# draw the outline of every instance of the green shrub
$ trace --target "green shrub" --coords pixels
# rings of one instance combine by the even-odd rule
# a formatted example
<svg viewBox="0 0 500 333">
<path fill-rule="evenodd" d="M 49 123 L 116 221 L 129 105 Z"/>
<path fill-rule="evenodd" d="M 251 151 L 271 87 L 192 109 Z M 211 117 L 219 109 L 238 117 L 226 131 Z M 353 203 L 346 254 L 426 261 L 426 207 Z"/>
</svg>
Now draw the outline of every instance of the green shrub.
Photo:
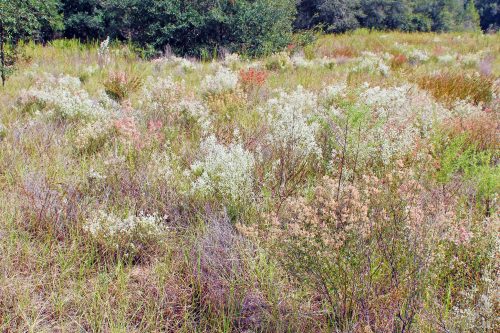
<svg viewBox="0 0 500 333">
<path fill-rule="evenodd" d="M 147 49 L 153 49 L 160 53 L 169 45 L 175 53 L 199 56 L 203 50 L 205 54 L 214 54 L 214 51 L 222 47 L 254 55 L 271 53 L 287 45 L 291 39 L 293 17 L 295 12 L 294 0 L 256 0 L 220 1 L 210 0 L 185 2 L 165 0 L 161 1 L 143 0 L 131 0 L 125 3 L 113 0 L 106 3 L 106 13 L 109 23 L 109 34 L 113 37 L 130 40 Z"/>
</svg>

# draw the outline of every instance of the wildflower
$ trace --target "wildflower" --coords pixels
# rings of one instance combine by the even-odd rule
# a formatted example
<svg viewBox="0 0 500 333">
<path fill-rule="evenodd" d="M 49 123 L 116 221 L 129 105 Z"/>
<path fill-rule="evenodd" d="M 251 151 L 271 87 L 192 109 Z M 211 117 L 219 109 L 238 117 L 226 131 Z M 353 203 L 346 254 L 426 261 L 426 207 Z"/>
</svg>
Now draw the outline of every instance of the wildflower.
<svg viewBox="0 0 500 333">
<path fill-rule="evenodd" d="M 244 88 L 248 89 L 252 87 L 260 87 L 264 85 L 267 79 L 268 75 L 269 74 L 265 71 L 257 70 L 253 68 L 251 68 L 247 70 L 241 70 L 239 73 L 240 81 L 241 81 Z"/>
<path fill-rule="evenodd" d="M 369 52 L 363 52 L 362 56 L 355 67 L 351 70 L 354 72 L 368 72 L 379 73 L 386 76 L 390 73 L 390 68 L 385 62 L 385 60 L 381 58 L 377 55 L 373 53 Z"/>
<path fill-rule="evenodd" d="M 201 143 L 200 152 L 203 157 L 191 165 L 191 173 L 196 177 L 192 185 L 193 191 L 202 193 L 206 195 L 220 194 L 223 198 L 235 201 L 241 199 L 246 199 L 250 198 L 253 184 L 253 172 L 255 161 L 253 155 L 243 148 L 242 144 L 233 144 L 226 146 L 220 144 L 214 136 L 211 136 Z"/>
<path fill-rule="evenodd" d="M 293 156 L 297 157 L 306 158 L 310 156 L 320 157 L 321 151 L 316 141 L 316 135 L 320 126 L 311 120 L 311 116 L 318 106 L 317 101 L 317 97 L 312 93 L 307 91 L 300 86 L 295 91 L 289 94 L 284 92 L 280 93 L 279 97 L 269 100 L 266 106 L 259 111 L 264 113 L 268 120 L 269 130 L 266 140 L 270 145 L 277 149 L 281 149 L 290 150 Z"/>
<path fill-rule="evenodd" d="M 74 120 L 78 119 L 89 120 L 105 117 L 108 115 L 107 111 L 97 102 L 91 98 L 86 91 L 81 88 L 81 84 L 79 79 L 68 76 L 62 76 L 60 77 L 49 77 L 40 83 L 40 87 L 22 91 L 19 102 L 25 107 L 35 104 L 39 106 L 39 111 L 46 110 L 50 114 L 58 118 L 70 120 Z"/>
<path fill-rule="evenodd" d="M 77 150 L 82 151 L 89 151 L 101 149 L 107 140 L 112 134 L 113 128 L 113 123 L 107 119 L 97 119 L 97 120 L 90 122 L 86 124 L 82 127 L 78 128 L 77 133 L 74 140 L 74 145 Z"/>
<path fill-rule="evenodd" d="M 438 62 L 444 63 L 448 64 L 452 62 L 456 59 L 457 55 L 445 54 L 437 57 Z"/>
<path fill-rule="evenodd" d="M 124 218 L 120 218 L 112 213 L 109 213 L 99 209 L 84 225 L 84 230 L 93 236 L 96 237 L 100 236 L 104 238 L 110 238 L 121 235 L 129 235 L 135 232 L 143 234 L 160 234 L 164 229 L 161 224 L 161 219 L 155 215 L 145 215 L 141 213 L 137 216 L 133 215 L 129 215 Z"/>
<path fill-rule="evenodd" d="M 126 141 L 134 144 L 137 148 L 141 148 L 144 146 L 144 142 L 141 139 L 141 134 L 134 118 L 130 116 L 125 116 L 114 121 L 114 125 L 118 132 Z"/>
<path fill-rule="evenodd" d="M 224 60 L 224 65 L 225 65 L 230 68 L 237 68 L 241 61 L 239 54 L 235 53 L 229 53 L 225 55 Z"/>
<path fill-rule="evenodd" d="M 408 57 L 410 62 L 415 64 L 418 63 L 423 63 L 427 62 L 430 58 L 430 57 L 427 52 L 423 50 L 415 49 L 410 53 Z"/>
<path fill-rule="evenodd" d="M 109 47 L 110 37 L 108 36 L 103 42 L 102 41 L 98 50 L 98 64 L 100 68 L 104 68 L 104 67 L 108 66 L 111 61 L 110 56 Z"/>
<path fill-rule="evenodd" d="M 235 73 L 230 70 L 226 68 L 222 68 L 217 71 L 215 75 L 209 75 L 205 77 L 201 84 L 201 90 L 204 95 L 208 95 L 225 93 L 234 91 L 237 87 L 238 81 L 238 77 Z"/>
<path fill-rule="evenodd" d="M 103 210 L 98 210 L 87 219 L 82 228 L 88 235 L 108 252 L 124 255 L 128 257 L 135 257 L 163 238 L 167 230 L 163 223 L 164 219 L 155 214 L 151 215 L 147 215 L 143 213 L 136 215 L 129 214 L 124 217 L 121 217 Z"/>
</svg>

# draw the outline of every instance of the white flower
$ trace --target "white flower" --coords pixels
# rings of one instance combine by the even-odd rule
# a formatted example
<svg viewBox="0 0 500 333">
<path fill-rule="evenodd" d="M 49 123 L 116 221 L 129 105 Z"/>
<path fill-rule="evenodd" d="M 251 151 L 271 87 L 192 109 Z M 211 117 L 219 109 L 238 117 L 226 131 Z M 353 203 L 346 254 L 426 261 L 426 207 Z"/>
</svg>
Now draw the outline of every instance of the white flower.
<svg viewBox="0 0 500 333">
<path fill-rule="evenodd" d="M 321 151 L 316 141 L 316 136 L 319 129 L 318 123 L 312 121 L 311 116 L 317 111 L 318 107 L 317 97 L 312 93 L 307 91 L 300 86 L 296 90 L 289 94 L 282 91 L 278 98 L 269 100 L 264 108 L 259 111 L 266 116 L 270 131 L 266 139 L 269 144 L 278 149 L 289 149 L 294 156 L 298 158 L 306 158 L 310 156 L 321 157 Z"/>
<path fill-rule="evenodd" d="M 201 90 L 203 94 L 207 95 L 224 93 L 233 91 L 237 88 L 238 80 L 238 75 L 226 68 L 220 68 L 215 75 L 209 75 L 205 77 L 201 84 Z"/>
<path fill-rule="evenodd" d="M 456 55 L 446 54 L 445 55 L 439 56 L 437 57 L 438 61 L 439 62 L 443 63 L 448 64 L 452 62 L 456 59 Z"/>
<path fill-rule="evenodd" d="M 255 162 L 254 157 L 251 153 L 244 149 L 241 144 L 234 144 L 227 146 L 220 144 L 214 136 L 211 136 L 201 143 L 200 152 L 203 157 L 191 165 L 191 173 L 196 177 L 192 185 L 193 191 L 202 193 L 206 195 L 211 195 L 219 193 L 225 198 L 232 200 L 247 199 L 251 197 L 253 181 L 253 171 Z"/>
<path fill-rule="evenodd" d="M 155 215 L 145 215 L 141 213 L 138 216 L 134 215 L 128 215 L 124 219 L 112 214 L 99 209 L 91 218 L 87 220 L 83 227 L 83 229 L 94 237 L 110 238 L 124 236 L 132 236 L 137 237 L 151 235 L 158 235 L 165 231 L 163 226 L 161 225 L 162 219 Z"/>
<path fill-rule="evenodd" d="M 366 157 L 369 159 L 376 151 L 386 164 L 395 157 L 408 152 L 414 145 L 415 140 L 420 136 L 427 136 L 435 123 L 443 121 L 451 115 L 449 111 L 430 97 L 428 93 L 411 84 L 397 87 L 389 88 L 374 87 L 366 89 L 360 96 L 359 102 L 370 107 L 376 126 L 372 127 L 364 136 L 364 143 L 372 146 L 371 151 L 366 151 Z"/>
<path fill-rule="evenodd" d="M 86 124 L 82 127 L 78 129 L 73 143 L 76 149 L 81 150 L 89 149 L 95 146 L 94 148 L 98 149 L 102 146 L 106 139 L 110 136 L 113 129 L 113 124 L 110 120 L 104 119 L 97 119 L 97 120 L 90 122 Z"/>
<path fill-rule="evenodd" d="M 6 129 L 4 125 L 0 122 L 0 138 L 1 140 L 4 136 L 5 138 L 6 133 Z"/>
<path fill-rule="evenodd" d="M 78 119 L 95 119 L 108 116 L 108 112 L 96 101 L 90 98 L 89 94 L 81 88 L 81 84 L 78 78 L 67 76 L 56 77 L 50 77 L 44 82 L 40 83 L 41 87 L 33 88 L 29 90 L 22 91 L 21 96 L 21 104 L 31 103 L 33 101 L 43 105 L 45 110 L 58 118 L 71 120 Z"/>
<path fill-rule="evenodd" d="M 291 61 L 295 67 L 300 68 L 310 68 L 315 66 L 315 63 L 312 61 L 305 59 L 303 55 L 301 54 L 295 54 L 291 59 Z"/>
<path fill-rule="evenodd" d="M 426 51 L 418 49 L 415 49 L 409 54 L 408 59 L 412 62 L 422 63 L 427 62 L 430 58 L 430 57 Z"/>
<path fill-rule="evenodd" d="M 195 100 L 182 100 L 174 105 L 174 110 L 182 114 L 185 118 L 190 119 L 194 119 L 198 124 L 202 130 L 207 131 L 211 128 L 211 120 L 210 113 L 208 109 L 202 102 Z"/>
<path fill-rule="evenodd" d="M 265 65 L 268 70 L 285 70 L 285 69 L 293 67 L 293 63 L 289 56 L 287 52 L 283 51 L 281 52 L 272 54 L 272 55 L 265 60 Z"/>
<path fill-rule="evenodd" d="M 236 53 L 229 53 L 231 54 L 226 54 L 224 60 L 224 65 L 225 65 L 230 68 L 237 68 L 241 61 L 241 60 L 240 56 Z"/>
<path fill-rule="evenodd" d="M 385 63 L 385 59 L 380 57 L 372 52 L 362 52 L 362 57 L 358 61 L 357 65 L 353 67 L 352 72 L 358 72 L 379 73 L 386 76 L 390 73 L 390 67 Z"/>
</svg>

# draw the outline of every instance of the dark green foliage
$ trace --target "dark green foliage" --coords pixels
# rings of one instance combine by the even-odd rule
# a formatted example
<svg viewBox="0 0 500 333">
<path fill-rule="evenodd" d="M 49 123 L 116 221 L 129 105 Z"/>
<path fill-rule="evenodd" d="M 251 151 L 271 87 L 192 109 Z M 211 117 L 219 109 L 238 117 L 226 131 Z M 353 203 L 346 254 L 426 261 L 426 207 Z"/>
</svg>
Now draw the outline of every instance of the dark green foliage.
<svg viewBox="0 0 500 333">
<path fill-rule="evenodd" d="M 251 55 L 262 54 L 278 50 L 290 42 L 295 9 L 294 0 L 203 0 L 199 1 L 183 0 L 104 0 L 97 3 L 93 1 L 85 1 L 87 6 L 83 13 L 74 13 L 71 19 L 67 19 L 67 23 L 76 23 L 75 27 L 66 27 L 66 33 L 70 36 L 83 27 L 85 32 L 77 35 L 81 38 L 110 36 L 115 39 L 128 40 L 154 53 L 163 51 L 167 46 L 172 48 L 176 53 L 193 55 L 212 54 L 220 48 L 249 53 Z M 96 22 L 102 22 L 94 25 L 91 12 L 97 13 Z M 96 26 L 105 27 L 104 31 L 91 29 Z M 67 8 L 76 8 L 71 4 Z"/>
<path fill-rule="evenodd" d="M 405 1 L 383 0 L 363 0 L 361 3 L 362 9 L 364 14 L 362 20 L 363 26 L 379 30 L 388 29 L 402 29 L 407 21 L 410 14 L 410 9 L 408 5 Z"/>
<path fill-rule="evenodd" d="M 236 13 L 231 19 L 230 29 L 233 35 L 234 43 L 231 48 L 234 50 L 238 49 L 238 45 L 242 46 L 247 54 L 268 54 L 284 47 L 291 41 L 292 33 L 292 25 L 295 15 L 295 6 L 293 1 L 285 0 L 259 0 L 255 1 L 236 1 Z"/>
<path fill-rule="evenodd" d="M 463 20 L 463 26 L 465 30 L 474 31 L 479 30 L 480 28 L 480 17 L 475 5 L 474 0 L 468 0 L 468 1 L 465 6 L 463 17 L 462 22 Z"/>
<path fill-rule="evenodd" d="M 71 38 L 75 37 L 86 40 L 90 40 L 105 37 L 105 14 L 104 9 L 100 0 L 62 0 L 63 7 L 64 23 L 65 27 L 64 32 L 64 36 Z"/>
<path fill-rule="evenodd" d="M 353 1 L 341 0 L 300 0 L 297 5 L 298 16 L 294 26 L 298 29 L 308 29 L 318 26 L 324 27 L 327 32 L 341 32 L 355 28 L 359 26 L 380 30 L 425 31 L 439 31 L 478 30 L 479 15 L 473 0 L 357 0 Z M 499 0 L 477 0 L 483 28 L 498 26 Z"/>
<path fill-rule="evenodd" d="M 480 17 L 480 22 L 482 30 L 490 30 L 494 31 L 500 29 L 500 0 L 476 0 L 476 4 Z"/>
<path fill-rule="evenodd" d="M 361 14 L 359 0 L 301 0 L 298 4 L 298 16 L 295 24 L 298 29 L 309 29 L 322 24 L 327 32 L 342 32 L 356 28 L 359 26 L 358 18 Z"/>
<path fill-rule="evenodd" d="M 62 29 L 65 37 L 83 40 L 101 40 L 109 36 L 113 39 L 128 41 L 139 47 L 144 55 L 156 55 L 168 48 L 179 54 L 212 58 L 222 49 L 244 53 L 252 56 L 266 54 L 279 50 L 291 42 L 292 29 L 304 30 L 318 27 L 327 32 L 343 32 L 360 27 L 384 30 L 419 31 L 454 31 L 465 30 L 474 31 L 479 29 L 479 20 L 483 30 L 494 30 L 500 27 L 500 0 L 303 0 L 47 0 L 0 0 L 0 18 L 3 22 L 4 40 L 16 44 L 18 40 L 29 38 L 44 42 L 56 37 L 58 30 Z M 64 26 L 60 18 L 64 16 Z"/>
<path fill-rule="evenodd" d="M 12 70 L 17 58 L 16 45 L 21 41 L 27 39 L 34 39 L 42 42 L 53 37 L 56 31 L 62 28 L 62 23 L 59 13 L 59 0 L 0 0 L 0 69 L 2 84 L 4 84 L 7 76 Z"/>
</svg>

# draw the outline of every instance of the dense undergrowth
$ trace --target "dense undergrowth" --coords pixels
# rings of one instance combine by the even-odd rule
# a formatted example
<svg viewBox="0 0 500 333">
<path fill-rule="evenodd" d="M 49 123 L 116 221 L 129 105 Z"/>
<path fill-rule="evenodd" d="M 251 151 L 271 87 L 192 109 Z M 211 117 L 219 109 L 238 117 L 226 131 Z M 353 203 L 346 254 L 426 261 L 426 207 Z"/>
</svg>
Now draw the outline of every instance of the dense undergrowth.
<svg viewBox="0 0 500 333">
<path fill-rule="evenodd" d="M 94 47 L 73 41 L 56 41 L 45 47 L 29 44 L 23 47 L 23 61 L 0 95 L 0 332 L 494 332 L 499 330 L 499 240 L 498 191 L 500 186 L 498 121 L 500 102 L 500 35 L 361 33 L 322 37 L 315 43 L 252 61 L 231 53 L 213 63 L 173 57 L 142 61 L 125 47 Z"/>
</svg>

